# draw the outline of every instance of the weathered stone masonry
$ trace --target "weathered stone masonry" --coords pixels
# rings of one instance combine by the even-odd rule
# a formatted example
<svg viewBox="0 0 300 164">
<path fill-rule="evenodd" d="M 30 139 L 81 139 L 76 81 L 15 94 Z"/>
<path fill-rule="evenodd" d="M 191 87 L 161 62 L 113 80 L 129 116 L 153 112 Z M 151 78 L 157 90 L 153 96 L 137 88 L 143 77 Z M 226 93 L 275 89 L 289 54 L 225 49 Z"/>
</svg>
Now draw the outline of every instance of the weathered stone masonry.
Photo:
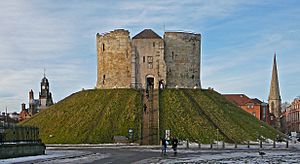
<svg viewBox="0 0 300 164">
<path fill-rule="evenodd" d="M 168 87 L 175 88 L 173 87 L 186 88 L 201 87 L 200 82 L 200 42 L 200 34 L 196 34 L 180 32 L 167 32 L 164 34 L 165 48 L 165 58 L 167 65 L 167 77 Z"/>
<path fill-rule="evenodd" d="M 200 76 L 201 37 L 200 34 L 181 32 L 166 32 L 163 39 L 150 29 L 146 29 L 130 39 L 128 30 L 118 29 L 102 35 L 97 34 L 96 38 L 97 42 L 98 72 L 96 88 L 146 88 L 148 83 L 153 83 L 154 89 L 164 86 L 170 88 L 188 88 L 201 87 Z"/>
<path fill-rule="evenodd" d="M 132 70 L 131 61 L 132 56 L 131 51 L 132 46 L 131 45 L 131 41 L 129 37 L 129 32 L 126 30 L 116 30 L 109 33 L 101 35 L 97 33 L 97 43 L 98 61 L 98 65 L 97 88 L 112 88 L 116 87 L 121 88 L 129 88 L 131 83 L 131 74 Z"/>
</svg>

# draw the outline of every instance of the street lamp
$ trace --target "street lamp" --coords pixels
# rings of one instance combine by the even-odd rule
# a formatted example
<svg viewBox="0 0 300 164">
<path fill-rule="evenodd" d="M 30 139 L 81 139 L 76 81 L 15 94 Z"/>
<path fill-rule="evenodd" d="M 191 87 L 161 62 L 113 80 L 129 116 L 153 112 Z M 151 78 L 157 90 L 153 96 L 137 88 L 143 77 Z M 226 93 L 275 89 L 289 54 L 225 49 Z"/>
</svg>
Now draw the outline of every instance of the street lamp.
<svg viewBox="0 0 300 164">
<path fill-rule="evenodd" d="M 219 129 L 217 129 L 217 135 L 216 133 L 217 137 L 217 149 L 218 147 L 218 139 L 219 141 L 218 137 Z"/>
</svg>

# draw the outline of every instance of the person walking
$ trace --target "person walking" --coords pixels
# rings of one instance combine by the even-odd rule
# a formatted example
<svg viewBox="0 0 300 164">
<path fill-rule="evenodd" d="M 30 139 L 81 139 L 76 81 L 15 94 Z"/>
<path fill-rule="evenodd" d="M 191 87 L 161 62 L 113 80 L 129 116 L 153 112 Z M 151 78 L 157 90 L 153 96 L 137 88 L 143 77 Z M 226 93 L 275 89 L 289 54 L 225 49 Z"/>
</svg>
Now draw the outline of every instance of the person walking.
<svg viewBox="0 0 300 164">
<path fill-rule="evenodd" d="M 165 155 L 166 155 L 167 147 L 167 140 L 164 138 L 162 138 L 162 154 Z"/>
<path fill-rule="evenodd" d="M 175 136 L 172 140 L 172 148 L 174 151 L 174 155 L 177 155 L 177 150 L 178 140 Z"/>
</svg>

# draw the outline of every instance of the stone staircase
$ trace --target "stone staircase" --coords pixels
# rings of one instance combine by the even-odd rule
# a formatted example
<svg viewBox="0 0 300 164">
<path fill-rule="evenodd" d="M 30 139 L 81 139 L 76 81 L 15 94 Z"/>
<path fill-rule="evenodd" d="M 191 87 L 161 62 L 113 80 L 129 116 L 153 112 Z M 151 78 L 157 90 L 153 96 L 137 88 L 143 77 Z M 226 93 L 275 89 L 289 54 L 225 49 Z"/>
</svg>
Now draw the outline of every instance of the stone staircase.
<svg viewBox="0 0 300 164">
<path fill-rule="evenodd" d="M 158 123 L 159 115 L 159 90 L 153 89 L 149 89 L 149 90 L 148 94 L 145 90 L 143 93 L 143 100 L 144 106 L 142 126 L 142 140 L 141 144 L 146 145 L 158 145 L 159 143 L 159 121 Z"/>
</svg>

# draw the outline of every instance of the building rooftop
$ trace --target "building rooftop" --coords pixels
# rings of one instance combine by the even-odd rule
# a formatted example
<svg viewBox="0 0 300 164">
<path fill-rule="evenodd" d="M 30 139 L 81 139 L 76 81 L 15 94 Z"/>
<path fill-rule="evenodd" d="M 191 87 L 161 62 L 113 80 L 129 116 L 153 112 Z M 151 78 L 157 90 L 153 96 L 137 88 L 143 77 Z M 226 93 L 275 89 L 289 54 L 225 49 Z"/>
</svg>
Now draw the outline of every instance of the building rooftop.
<svg viewBox="0 0 300 164">
<path fill-rule="evenodd" d="M 234 103 L 239 106 L 242 106 L 248 103 L 260 104 L 262 103 L 259 99 L 255 98 L 256 99 L 252 99 L 243 94 L 223 94 L 223 96 L 225 96 L 227 100 L 228 100 Z"/>
<path fill-rule="evenodd" d="M 132 38 L 133 39 L 162 39 L 161 37 L 152 30 L 150 29 L 145 29 L 139 33 Z"/>
</svg>

